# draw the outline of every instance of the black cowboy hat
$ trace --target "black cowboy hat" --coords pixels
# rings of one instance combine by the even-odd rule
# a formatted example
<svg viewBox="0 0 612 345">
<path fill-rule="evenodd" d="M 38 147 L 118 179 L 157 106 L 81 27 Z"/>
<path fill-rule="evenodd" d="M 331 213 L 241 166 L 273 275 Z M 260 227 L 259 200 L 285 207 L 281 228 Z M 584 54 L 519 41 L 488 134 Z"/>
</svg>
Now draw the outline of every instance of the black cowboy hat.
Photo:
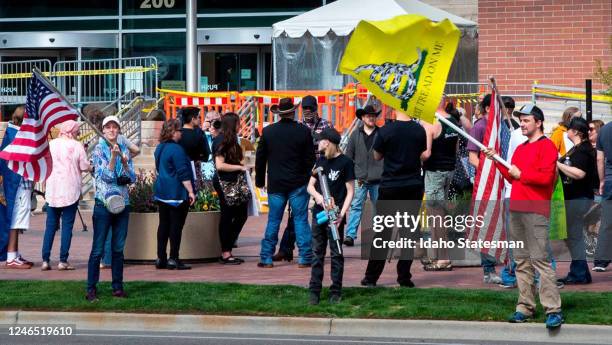
<svg viewBox="0 0 612 345">
<path fill-rule="evenodd" d="M 273 113 L 281 115 L 290 113 L 294 113 L 297 107 L 298 106 L 293 104 L 293 98 L 281 98 L 278 105 L 274 105 L 270 107 L 270 111 Z"/>
<path fill-rule="evenodd" d="M 376 111 L 376 109 L 371 105 L 366 105 L 365 107 L 356 111 L 356 117 L 361 120 L 362 116 L 368 114 L 372 114 L 378 116 L 380 115 L 381 111 L 381 110 Z"/>
</svg>

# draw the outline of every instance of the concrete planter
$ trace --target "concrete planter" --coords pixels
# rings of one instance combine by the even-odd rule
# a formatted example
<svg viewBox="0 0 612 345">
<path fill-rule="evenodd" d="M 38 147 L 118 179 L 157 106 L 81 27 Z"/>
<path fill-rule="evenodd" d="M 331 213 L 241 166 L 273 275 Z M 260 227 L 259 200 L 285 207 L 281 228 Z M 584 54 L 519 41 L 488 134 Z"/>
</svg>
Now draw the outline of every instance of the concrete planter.
<svg viewBox="0 0 612 345">
<path fill-rule="evenodd" d="M 183 230 L 180 250 L 179 255 L 181 260 L 205 261 L 218 258 L 221 254 L 220 242 L 218 232 L 218 226 L 220 218 L 220 212 L 190 212 L 187 217 Z M 128 231 L 124 253 L 126 261 L 154 261 L 157 257 L 157 232 L 159 221 L 159 217 L 158 213 L 130 213 Z"/>
</svg>

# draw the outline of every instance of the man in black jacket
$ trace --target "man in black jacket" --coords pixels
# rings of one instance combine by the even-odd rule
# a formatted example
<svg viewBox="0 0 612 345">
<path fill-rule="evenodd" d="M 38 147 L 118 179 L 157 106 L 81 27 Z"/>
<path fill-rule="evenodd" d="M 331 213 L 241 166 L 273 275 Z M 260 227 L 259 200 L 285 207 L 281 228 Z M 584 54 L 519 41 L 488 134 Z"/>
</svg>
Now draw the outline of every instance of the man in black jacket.
<svg viewBox="0 0 612 345">
<path fill-rule="evenodd" d="M 354 161 L 355 167 L 355 173 L 357 180 L 355 188 L 355 195 L 350 208 L 348 224 L 344 244 L 348 246 L 353 246 L 356 238 L 362 214 L 362 208 L 368 194 L 374 206 L 378 198 L 378 191 L 383 170 L 383 161 L 378 161 L 374 159 L 372 148 L 375 136 L 379 129 L 376 125 L 376 120 L 381 111 L 375 109 L 373 105 L 368 105 L 362 109 L 357 110 L 356 115 L 363 123 L 354 131 L 350 135 L 346 151 L 346 155 Z"/>
<path fill-rule="evenodd" d="M 306 188 L 315 159 L 312 135 L 307 127 L 294 120 L 296 107 L 291 98 L 282 98 L 278 105 L 272 106 L 270 110 L 282 119 L 264 129 L 256 152 L 256 186 L 260 188 L 265 186 L 267 172 L 267 186 L 269 211 L 266 231 L 261 243 L 261 247 L 259 267 L 269 268 L 273 267 L 272 259 L 277 242 L 279 229 L 287 202 L 290 204 L 294 221 L 297 245 L 299 249 L 299 267 L 310 267 L 312 259 L 311 238 L 311 233 L 308 221 L 308 207 L 309 197 Z"/>
</svg>

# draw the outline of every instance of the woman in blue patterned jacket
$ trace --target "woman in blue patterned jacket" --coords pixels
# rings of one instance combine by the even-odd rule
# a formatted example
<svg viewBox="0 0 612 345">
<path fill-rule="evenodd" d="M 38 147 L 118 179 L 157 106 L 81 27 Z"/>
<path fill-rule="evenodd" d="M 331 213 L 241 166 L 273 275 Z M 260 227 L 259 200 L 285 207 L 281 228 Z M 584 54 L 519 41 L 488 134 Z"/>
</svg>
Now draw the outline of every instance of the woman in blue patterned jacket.
<svg viewBox="0 0 612 345">
<path fill-rule="evenodd" d="M 92 155 L 95 184 L 95 205 L 93 215 L 94 230 L 92 247 L 88 264 L 87 300 L 93 302 L 97 300 L 97 293 L 96 286 L 99 280 L 100 264 L 107 235 L 112 232 L 112 296 L 120 298 L 128 297 L 123 288 L 123 252 L 127 235 L 130 208 L 129 204 L 128 185 L 134 183 L 136 178 L 128 147 L 117 141 L 120 129 L 119 119 L 115 116 L 108 116 L 103 120 L 102 127 L 103 133 L 106 140 L 96 146 Z"/>
</svg>

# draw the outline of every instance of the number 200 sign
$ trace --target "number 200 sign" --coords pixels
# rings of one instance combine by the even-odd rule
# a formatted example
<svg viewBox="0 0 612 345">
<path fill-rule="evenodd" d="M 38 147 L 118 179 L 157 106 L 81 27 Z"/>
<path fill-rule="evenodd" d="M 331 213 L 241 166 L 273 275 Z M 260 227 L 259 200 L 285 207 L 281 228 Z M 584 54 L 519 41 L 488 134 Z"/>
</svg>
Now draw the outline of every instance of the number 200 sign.
<svg viewBox="0 0 612 345">
<path fill-rule="evenodd" d="M 140 6 L 141 9 L 147 9 L 154 8 L 158 9 L 163 7 L 166 8 L 173 8 L 175 5 L 175 0 L 143 0 Z"/>
</svg>

